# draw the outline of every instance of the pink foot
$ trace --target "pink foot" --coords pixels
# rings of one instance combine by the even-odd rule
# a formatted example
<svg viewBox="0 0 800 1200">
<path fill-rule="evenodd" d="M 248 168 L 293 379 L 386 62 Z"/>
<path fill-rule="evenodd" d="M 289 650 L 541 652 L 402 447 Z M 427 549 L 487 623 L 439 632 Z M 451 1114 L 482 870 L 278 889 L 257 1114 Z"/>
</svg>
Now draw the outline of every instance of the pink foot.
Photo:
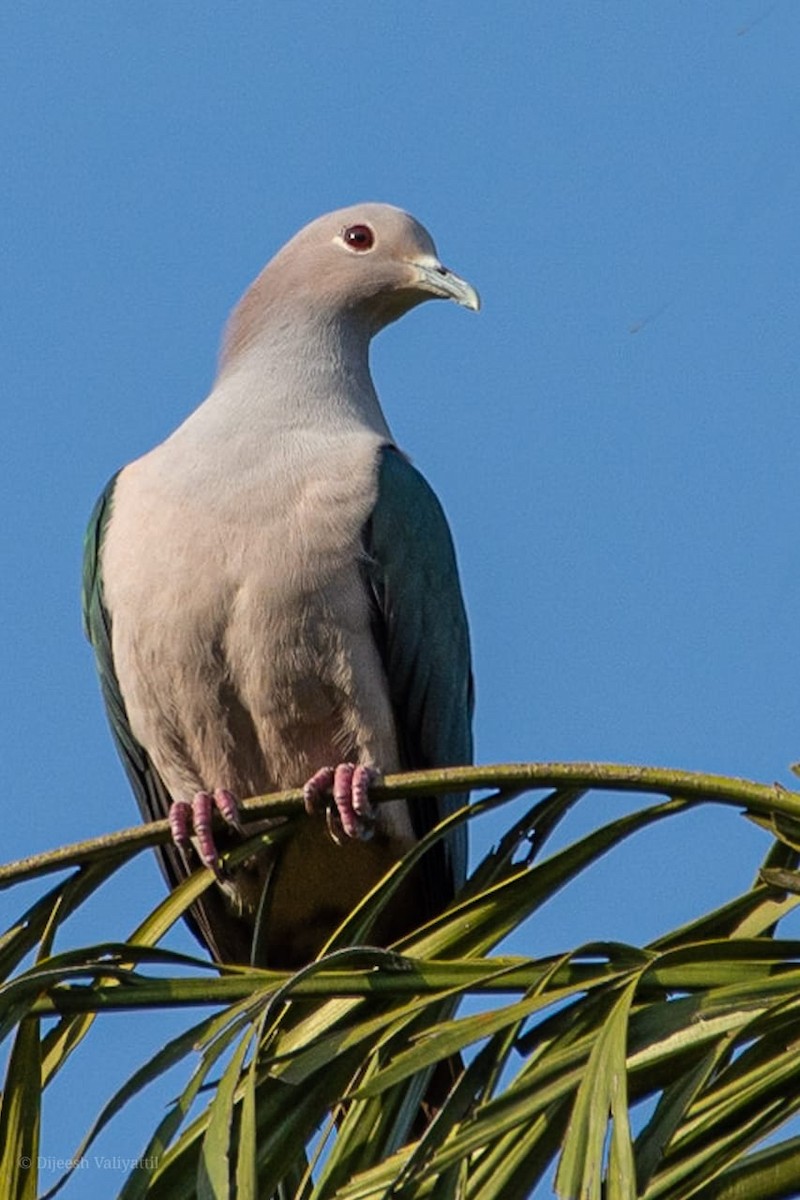
<svg viewBox="0 0 800 1200">
<path fill-rule="evenodd" d="M 335 768 L 326 766 L 320 769 L 304 784 L 304 803 L 308 813 L 314 813 L 324 806 L 330 835 L 337 844 L 342 844 L 343 837 L 359 840 L 368 840 L 373 836 L 375 815 L 368 794 L 369 786 L 380 777 L 379 772 L 370 767 L 348 763 L 341 763 Z M 326 803 L 325 793 L 332 790 L 334 804 Z"/>
<path fill-rule="evenodd" d="M 173 842 L 185 852 L 192 844 L 192 834 L 201 862 L 219 876 L 221 872 L 218 852 L 214 841 L 212 824 L 214 811 L 218 811 L 228 825 L 242 833 L 236 797 L 229 790 L 220 788 L 211 793 L 204 791 L 197 792 L 191 801 L 173 801 L 168 816 Z"/>
</svg>

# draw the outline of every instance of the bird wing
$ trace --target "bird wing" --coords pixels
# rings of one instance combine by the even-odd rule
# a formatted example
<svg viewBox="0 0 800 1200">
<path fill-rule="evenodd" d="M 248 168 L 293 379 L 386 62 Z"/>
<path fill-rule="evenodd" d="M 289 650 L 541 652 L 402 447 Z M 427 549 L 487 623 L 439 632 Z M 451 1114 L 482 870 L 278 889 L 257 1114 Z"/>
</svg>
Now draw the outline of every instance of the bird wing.
<svg viewBox="0 0 800 1200">
<path fill-rule="evenodd" d="M 103 537 L 111 513 L 117 474 L 109 482 L 96 504 L 89 521 L 84 541 L 82 604 L 84 631 L 93 648 L 106 712 L 115 744 L 144 820 L 155 821 L 167 817 L 171 802 L 170 795 L 145 750 L 133 735 L 114 667 L 110 616 L 104 600 L 101 559 Z M 227 911 L 215 889 L 209 889 L 185 917 L 195 935 L 219 961 L 248 961 L 250 935 Z M 160 866 L 170 888 L 176 887 L 190 872 L 176 846 L 170 842 L 157 848 Z"/>
<path fill-rule="evenodd" d="M 365 573 L 373 602 L 373 631 L 383 659 L 396 726 L 402 765 L 406 770 L 471 764 L 473 693 L 468 628 L 450 529 L 437 497 L 419 472 L 393 446 L 385 446 L 380 454 L 378 498 L 364 532 Z M 427 911 L 430 918 L 443 909 L 466 878 L 467 828 L 462 823 L 424 857 L 420 865 Z M 412 825 L 420 838 L 440 820 L 466 802 L 466 794 L 409 800 Z"/>
</svg>

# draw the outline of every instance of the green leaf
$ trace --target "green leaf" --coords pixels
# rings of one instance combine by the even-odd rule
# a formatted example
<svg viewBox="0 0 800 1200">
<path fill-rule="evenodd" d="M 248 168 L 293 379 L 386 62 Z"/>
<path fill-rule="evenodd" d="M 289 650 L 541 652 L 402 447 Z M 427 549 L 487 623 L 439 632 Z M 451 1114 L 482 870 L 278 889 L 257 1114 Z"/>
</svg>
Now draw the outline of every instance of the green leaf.
<svg viewBox="0 0 800 1200">
<path fill-rule="evenodd" d="M 251 1042 L 252 1030 L 246 1030 L 234 1052 L 223 1074 L 209 1108 L 209 1121 L 203 1141 L 199 1170 L 198 1187 L 198 1200 L 229 1200 L 231 1195 L 230 1180 L 230 1149 L 234 1115 L 234 1103 L 245 1057 Z"/>
<path fill-rule="evenodd" d="M 614 1002 L 599 1031 L 574 1103 L 556 1179 L 557 1193 L 566 1200 L 577 1197 L 587 1200 L 600 1200 L 604 1166 L 604 1152 L 609 1116 L 612 1123 L 608 1173 L 608 1200 L 636 1200 L 635 1177 L 628 1110 L 626 1062 L 628 1019 L 639 979 L 637 974 L 625 986 Z"/>
<path fill-rule="evenodd" d="M 0 1112 L 0 1195 L 18 1200 L 35 1200 L 38 1192 L 38 1168 L 40 1125 L 40 1084 L 41 1074 L 39 1021 L 27 1017 L 20 1024 L 8 1064 Z"/>
</svg>

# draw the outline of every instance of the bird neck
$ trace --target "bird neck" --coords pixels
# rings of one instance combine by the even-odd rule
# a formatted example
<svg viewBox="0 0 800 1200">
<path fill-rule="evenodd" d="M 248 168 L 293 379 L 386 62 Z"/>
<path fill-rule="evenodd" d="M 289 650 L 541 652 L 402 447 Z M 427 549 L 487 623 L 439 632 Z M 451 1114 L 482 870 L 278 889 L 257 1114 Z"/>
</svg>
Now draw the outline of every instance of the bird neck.
<svg viewBox="0 0 800 1200">
<path fill-rule="evenodd" d="M 388 441 L 393 440 L 379 402 L 369 368 L 369 331 L 353 314 L 339 314 L 333 319 L 311 319 L 283 310 L 278 318 L 266 323 L 249 340 L 237 342 L 233 354 L 230 335 L 226 341 L 215 386 L 209 397 L 188 419 L 182 428 L 192 435 L 224 437 L 227 442 L 238 441 L 263 444 L 264 439 L 291 436 L 310 430 L 322 436 L 368 430 Z"/>
</svg>

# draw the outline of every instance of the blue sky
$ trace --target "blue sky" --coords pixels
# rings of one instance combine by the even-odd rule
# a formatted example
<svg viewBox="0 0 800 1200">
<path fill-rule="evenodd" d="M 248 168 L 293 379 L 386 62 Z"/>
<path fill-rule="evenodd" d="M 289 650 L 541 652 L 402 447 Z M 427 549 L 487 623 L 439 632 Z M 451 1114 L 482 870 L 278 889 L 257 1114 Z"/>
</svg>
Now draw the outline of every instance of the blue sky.
<svg viewBox="0 0 800 1200">
<path fill-rule="evenodd" d="M 393 431 L 441 495 L 456 538 L 475 646 L 478 760 L 601 759 L 703 769 L 792 784 L 788 764 L 800 756 L 797 513 L 800 257 L 798 113 L 799 7 L 789 3 L 610 0 L 375 4 L 88 2 L 77 5 L 5 5 L 0 16 L 0 132 L 5 436 L 3 440 L 3 761 L 8 800 L 4 860 L 134 823 L 136 812 L 106 730 L 78 608 L 81 536 L 94 498 L 114 469 L 162 439 L 208 392 L 225 314 L 268 257 L 309 218 L 363 198 L 405 206 L 429 227 L 446 262 L 480 288 L 485 309 L 476 317 L 448 305 L 426 305 L 381 336 L 374 348 L 374 372 Z M 747 886 L 767 845 L 765 836 L 730 811 L 697 813 L 642 835 L 630 851 L 612 856 L 532 925 L 523 948 L 534 955 L 602 936 L 642 942 Z M 143 1022 L 121 1016 L 105 1020 L 48 1105 L 45 1151 L 67 1157 L 103 1096 L 158 1044 Z M 155 863 L 142 859 L 103 905 L 75 921 L 75 940 L 118 935 L 161 895 Z M 102 1141 L 105 1154 L 134 1155 L 170 1090 L 126 1113 Z M 82 1176 L 63 1195 L 110 1194 L 122 1179 Z M 572 831 L 619 810 L 617 800 L 592 798 Z M 0 913 L 10 920 L 20 899 L 0 893 Z"/>
</svg>

